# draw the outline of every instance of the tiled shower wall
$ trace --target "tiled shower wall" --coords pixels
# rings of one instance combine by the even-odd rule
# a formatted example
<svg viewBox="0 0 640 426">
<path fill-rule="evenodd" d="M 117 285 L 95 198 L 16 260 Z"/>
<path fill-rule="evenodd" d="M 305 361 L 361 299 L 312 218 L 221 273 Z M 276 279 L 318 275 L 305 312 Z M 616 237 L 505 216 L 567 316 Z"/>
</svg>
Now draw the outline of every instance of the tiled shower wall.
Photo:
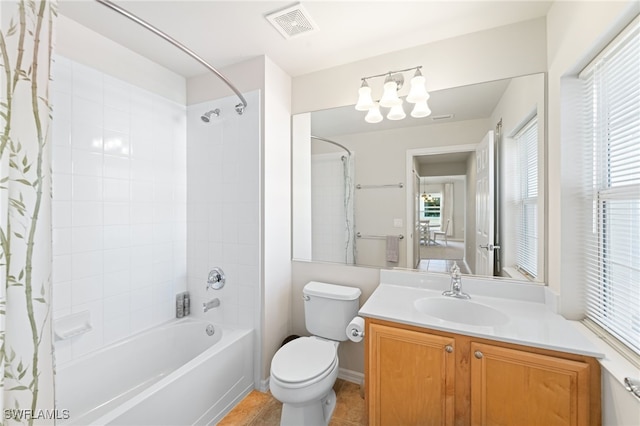
<svg viewBox="0 0 640 426">
<path fill-rule="evenodd" d="M 185 107 L 58 55 L 55 59 L 52 88 L 54 114 L 53 129 L 53 320 L 74 313 L 90 311 L 92 331 L 56 343 L 56 355 L 58 363 L 70 360 L 90 351 L 174 317 L 175 293 L 186 290 L 186 111 Z"/>
<path fill-rule="evenodd" d="M 193 314 L 219 324 L 259 329 L 260 261 L 260 172 L 260 92 L 255 91 L 244 94 L 249 105 L 241 116 L 234 109 L 239 100 L 235 95 L 214 101 L 191 105 L 187 108 L 188 128 L 188 264 L 189 289 L 192 295 Z M 221 290 L 206 290 L 208 272 L 215 266 L 222 268 L 226 275 L 226 284 Z M 220 300 L 220 306 L 204 313 L 202 309 L 202 302 L 215 298 Z M 212 115 L 209 123 L 204 123 L 200 117 L 204 112 L 220 109 L 219 116 Z"/>
</svg>

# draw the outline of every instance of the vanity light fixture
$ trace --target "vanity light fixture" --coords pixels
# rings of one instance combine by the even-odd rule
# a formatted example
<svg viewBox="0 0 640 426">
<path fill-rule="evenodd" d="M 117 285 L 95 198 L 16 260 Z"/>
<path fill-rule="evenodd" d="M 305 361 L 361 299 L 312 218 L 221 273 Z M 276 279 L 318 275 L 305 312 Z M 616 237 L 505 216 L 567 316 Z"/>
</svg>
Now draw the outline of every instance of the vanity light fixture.
<svg viewBox="0 0 640 426">
<path fill-rule="evenodd" d="M 362 78 L 362 83 L 358 92 L 359 96 L 355 109 L 359 111 L 368 111 L 364 121 L 371 123 L 379 123 L 383 118 L 380 107 L 390 108 L 387 117 L 390 120 L 403 120 L 406 116 L 403 106 L 403 100 L 398 96 L 398 92 L 402 87 L 404 83 L 404 72 L 415 70 L 415 74 L 410 81 L 411 86 L 409 94 L 406 98 L 407 102 L 415 104 L 410 115 L 415 118 L 421 118 L 429 116 L 432 113 L 427 103 L 430 96 L 426 89 L 425 83 L 425 79 L 420 70 L 423 66 L 418 66 L 402 70 L 392 71 L 382 74 L 375 75 Z M 384 86 L 384 91 L 378 103 L 373 100 L 372 93 L 367 80 L 378 77 L 385 77 Z"/>
</svg>

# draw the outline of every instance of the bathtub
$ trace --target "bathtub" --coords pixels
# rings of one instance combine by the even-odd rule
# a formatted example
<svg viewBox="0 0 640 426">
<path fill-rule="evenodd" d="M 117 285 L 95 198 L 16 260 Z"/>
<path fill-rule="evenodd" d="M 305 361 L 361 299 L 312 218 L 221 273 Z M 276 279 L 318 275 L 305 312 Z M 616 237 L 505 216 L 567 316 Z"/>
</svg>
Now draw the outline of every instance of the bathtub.
<svg viewBox="0 0 640 426">
<path fill-rule="evenodd" d="M 56 374 L 56 405 L 59 410 L 68 410 L 70 418 L 56 424 L 63 425 L 197 425 L 214 424 L 253 388 L 253 330 L 235 330 L 214 326 L 214 333 L 211 337 L 206 333 L 207 322 L 181 318 L 141 333 L 60 366 Z"/>
</svg>

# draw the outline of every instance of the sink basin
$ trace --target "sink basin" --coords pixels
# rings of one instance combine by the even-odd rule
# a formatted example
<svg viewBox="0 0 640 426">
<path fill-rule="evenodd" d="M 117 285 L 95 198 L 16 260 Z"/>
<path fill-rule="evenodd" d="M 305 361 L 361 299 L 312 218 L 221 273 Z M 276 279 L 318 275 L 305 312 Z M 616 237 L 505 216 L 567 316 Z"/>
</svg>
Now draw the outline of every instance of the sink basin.
<svg viewBox="0 0 640 426">
<path fill-rule="evenodd" d="M 509 319 L 507 315 L 491 307 L 469 300 L 464 300 L 446 297 L 428 297 L 419 299 L 414 302 L 414 306 L 418 311 L 435 318 L 441 319 L 447 321 L 469 325 L 482 326 L 495 326 L 505 324 Z"/>
</svg>

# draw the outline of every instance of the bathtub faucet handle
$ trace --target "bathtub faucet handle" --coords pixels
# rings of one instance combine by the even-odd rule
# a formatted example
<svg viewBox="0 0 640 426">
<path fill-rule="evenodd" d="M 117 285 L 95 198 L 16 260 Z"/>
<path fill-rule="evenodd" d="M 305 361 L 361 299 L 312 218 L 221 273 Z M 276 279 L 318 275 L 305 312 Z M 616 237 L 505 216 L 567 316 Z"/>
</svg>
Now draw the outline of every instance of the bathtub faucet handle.
<svg viewBox="0 0 640 426">
<path fill-rule="evenodd" d="M 203 312 L 205 313 L 209 310 L 216 307 L 220 306 L 220 301 L 217 297 L 213 299 L 203 303 Z"/>
<path fill-rule="evenodd" d="M 224 273 L 222 269 L 218 267 L 214 267 L 209 273 L 207 281 L 207 290 L 212 289 L 217 290 L 222 288 L 226 282 L 226 278 Z"/>
</svg>

